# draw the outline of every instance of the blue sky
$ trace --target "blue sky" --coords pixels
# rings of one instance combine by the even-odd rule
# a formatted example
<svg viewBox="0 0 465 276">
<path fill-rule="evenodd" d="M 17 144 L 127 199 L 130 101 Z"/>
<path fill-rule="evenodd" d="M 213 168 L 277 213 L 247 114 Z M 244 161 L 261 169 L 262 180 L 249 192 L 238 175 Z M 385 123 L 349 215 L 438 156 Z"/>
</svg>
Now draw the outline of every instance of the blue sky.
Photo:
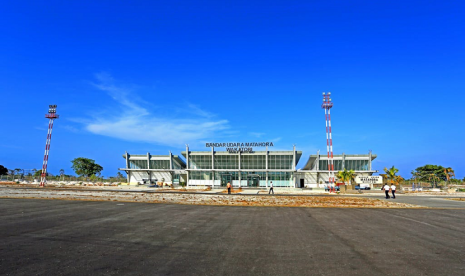
<svg viewBox="0 0 465 276">
<path fill-rule="evenodd" d="M 464 152 L 464 123 L 465 5 L 465 1 L 46 1 L 2 1 L 0 5 L 0 84 L 3 124 L 0 140 L 0 163 L 8 168 L 41 169 L 48 123 L 44 116 L 50 104 L 57 104 L 60 117 L 55 123 L 49 161 L 49 172 L 56 174 L 62 168 L 71 173 L 71 159 L 78 157 L 92 158 L 104 167 L 103 176 L 115 175 L 118 168 L 124 167 L 123 153 L 180 154 L 187 142 L 192 150 L 205 150 L 204 142 L 273 141 L 275 150 L 291 150 L 294 143 L 304 153 L 298 167 L 303 167 L 309 154 L 326 153 L 325 123 L 321 92 L 331 91 L 334 104 L 332 111 L 334 153 L 364 154 L 371 150 L 379 156 L 372 165 L 378 170 L 395 165 L 404 177 L 409 177 L 412 169 L 427 164 L 437 164 L 455 169 L 458 179 L 465 176 Z"/>
</svg>

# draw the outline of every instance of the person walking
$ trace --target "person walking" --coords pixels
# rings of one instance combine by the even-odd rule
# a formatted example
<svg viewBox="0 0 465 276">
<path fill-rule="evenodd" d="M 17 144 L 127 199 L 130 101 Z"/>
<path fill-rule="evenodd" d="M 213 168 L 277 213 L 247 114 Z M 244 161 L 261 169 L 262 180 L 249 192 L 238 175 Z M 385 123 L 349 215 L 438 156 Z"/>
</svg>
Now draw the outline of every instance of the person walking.
<svg viewBox="0 0 465 276">
<path fill-rule="evenodd" d="M 231 194 L 231 185 L 229 181 L 227 184 L 228 195 L 229 194 Z"/>
<path fill-rule="evenodd" d="M 270 182 L 270 186 L 269 195 L 271 192 L 274 196 L 273 184 L 271 180 Z"/>
<path fill-rule="evenodd" d="M 395 199 L 396 197 L 395 198 L 396 187 L 393 182 L 390 188 L 391 188 L 392 196 L 392 198 Z"/>
<path fill-rule="evenodd" d="M 389 194 L 390 186 L 386 183 L 383 187 L 382 189 L 385 191 L 385 195 L 386 197 L 384 198 L 388 199 L 390 198 Z"/>
</svg>

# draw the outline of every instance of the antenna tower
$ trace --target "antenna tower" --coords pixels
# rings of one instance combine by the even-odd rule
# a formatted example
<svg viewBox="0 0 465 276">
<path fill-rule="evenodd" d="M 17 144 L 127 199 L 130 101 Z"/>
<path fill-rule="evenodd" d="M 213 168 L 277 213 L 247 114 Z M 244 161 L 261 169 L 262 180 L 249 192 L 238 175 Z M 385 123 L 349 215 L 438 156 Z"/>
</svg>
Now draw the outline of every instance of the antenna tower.
<svg viewBox="0 0 465 276">
<path fill-rule="evenodd" d="M 332 189 L 335 181 L 334 172 L 333 152 L 332 143 L 332 136 L 331 123 L 330 110 L 333 106 L 333 103 L 330 97 L 331 96 L 331 92 L 327 93 L 323 92 L 323 101 L 322 108 L 325 109 L 326 129 L 327 149 L 328 159 L 329 183 L 330 189 Z"/>
<path fill-rule="evenodd" d="M 51 138 L 54 119 L 58 119 L 59 117 L 60 116 L 56 114 L 56 111 L 57 105 L 49 105 L 49 113 L 45 115 L 45 118 L 48 118 L 49 120 L 48 132 L 47 137 L 44 156 L 43 165 L 41 173 L 41 178 L 40 187 L 44 187 L 46 182 L 47 167 L 49 154 Z"/>
</svg>

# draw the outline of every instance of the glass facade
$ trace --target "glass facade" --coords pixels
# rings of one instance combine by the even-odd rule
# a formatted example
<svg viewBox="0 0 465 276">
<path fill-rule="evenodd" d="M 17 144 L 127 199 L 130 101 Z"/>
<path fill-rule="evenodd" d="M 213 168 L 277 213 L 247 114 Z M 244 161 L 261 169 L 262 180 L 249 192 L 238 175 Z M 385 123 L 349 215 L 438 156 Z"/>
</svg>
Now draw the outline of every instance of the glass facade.
<svg viewBox="0 0 465 276">
<path fill-rule="evenodd" d="M 288 187 L 290 182 L 292 182 L 293 174 L 289 172 L 270 172 L 269 171 L 268 176 L 269 181 L 273 181 L 273 186 L 276 187 Z"/>
<path fill-rule="evenodd" d="M 147 160 L 130 160 L 129 164 L 131 169 L 148 169 L 148 167 Z"/>
<path fill-rule="evenodd" d="M 266 152 L 260 152 L 236 154 L 224 153 L 226 152 L 214 153 L 212 159 L 212 152 L 193 152 L 188 155 L 189 165 L 189 180 L 191 185 L 206 185 L 225 186 L 229 182 L 235 187 L 267 187 L 272 180 L 275 187 L 294 187 L 293 176 L 293 172 L 281 172 L 284 170 L 294 170 L 294 154 L 291 150 L 290 152 L 270 152 L 268 155 L 268 167 L 266 163 L 267 159 Z M 188 154 L 183 153 L 184 157 Z M 301 153 L 299 151 L 299 159 Z"/>
<path fill-rule="evenodd" d="M 320 158 L 319 163 L 319 170 L 329 170 L 328 167 L 328 161 L 326 160 L 321 160 Z"/>
<path fill-rule="evenodd" d="M 266 156 L 264 155 L 242 155 L 241 158 L 241 169 L 246 170 L 265 169 L 266 167 Z"/>
<path fill-rule="evenodd" d="M 150 169 L 170 169 L 170 161 L 168 160 L 150 160 Z"/>
<path fill-rule="evenodd" d="M 192 152 L 181 152 L 185 159 L 173 154 L 167 155 L 130 155 L 126 153 L 123 157 L 129 158 L 127 165 L 127 170 L 129 182 L 141 181 L 150 178 L 163 179 L 178 183 L 182 181 L 189 185 L 210 186 L 225 186 L 229 182 L 235 187 L 269 187 L 271 181 L 274 187 L 302 187 L 308 184 L 321 184 L 327 181 L 328 161 L 326 155 L 311 155 L 307 163 L 303 169 L 296 170 L 294 162 L 297 164 L 303 152 L 291 151 L 263 151 L 238 153 L 223 151 L 216 152 L 212 151 L 196 151 Z M 334 171 L 346 169 L 371 175 L 374 171 L 370 170 L 371 162 L 377 156 L 370 153 L 369 155 L 334 155 Z"/>
<path fill-rule="evenodd" d="M 292 170 L 293 166 L 292 167 L 293 156 L 291 155 L 269 155 L 269 166 L 268 168 L 272 170 Z"/>
<path fill-rule="evenodd" d="M 368 171 L 369 169 L 369 161 L 367 160 L 348 160 L 346 159 L 344 163 L 345 166 L 343 168 L 343 161 L 341 160 L 333 160 L 334 164 L 334 170 L 337 171 L 343 170 L 344 168 L 348 170 L 361 171 Z M 321 160 L 320 158 L 319 163 L 319 170 L 328 170 L 328 160 Z"/>
<path fill-rule="evenodd" d="M 190 155 L 189 158 L 189 169 L 212 169 L 212 156 L 207 154 L 205 155 Z"/>
<path fill-rule="evenodd" d="M 213 180 L 213 173 L 210 171 L 191 171 L 189 174 L 189 178 L 195 180 Z"/>
<path fill-rule="evenodd" d="M 346 166 L 344 167 L 348 170 L 361 171 L 368 171 L 369 167 L 369 161 L 367 160 L 346 160 L 345 163 Z"/>
<path fill-rule="evenodd" d="M 216 155 L 214 159 L 214 165 L 215 169 L 237 169 L 239 165 L 239 159 L 237 155 Z"/>
</svg>

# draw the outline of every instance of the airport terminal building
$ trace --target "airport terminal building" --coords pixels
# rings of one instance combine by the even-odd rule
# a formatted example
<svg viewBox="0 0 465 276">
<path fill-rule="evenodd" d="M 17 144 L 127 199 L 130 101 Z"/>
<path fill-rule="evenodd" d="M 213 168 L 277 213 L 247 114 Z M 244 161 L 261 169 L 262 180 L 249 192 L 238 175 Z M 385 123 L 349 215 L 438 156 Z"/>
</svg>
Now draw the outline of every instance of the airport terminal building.
<svg viewBox="0 0 465 276">
<path fill-rule="evenodd" d="M 313 188 L 324 187 L 328 182 L 328 155 L 311 155 L 303 168 L 297 170 L 296 168 L 302 155 L 302 151 L 296 151 L 295 146 L 290 151 L 269 151 L 268 148 L 273 146 L 273 143 L 206 143 L 207 151 L 190 151 L 188 145 L 181 155 L 174 155 L 170 152 L 166 155 L 153 155 L 149 153 L 142 155 L 132 155 L 126 152 L 123 156 L 126 161 L 126 167 L 119 169 L 127 172 L 127 181 L 131 184 L 148 184 L 160 181 L 176 184 L 183 182 L 188 186 L 193 186 L 218 188 L 223 187 L 229 182 L 235 187 L 250 188 L 268 187 L 271 180 L 274 187 L 299 188 Z M 344 169 L 353 170 L 359 176 L 370 176 L 377 171 L 372 170 L 372 162 L 377 156 L 371 153 L 363 155 L 333 155 L 334 170 L 339 171 Z M 257 147 L 264 147 L 263 151 L 253 151 Z M 220 151 L 214 150 L 225 146 L 226 150 Z"/>
</svg>

